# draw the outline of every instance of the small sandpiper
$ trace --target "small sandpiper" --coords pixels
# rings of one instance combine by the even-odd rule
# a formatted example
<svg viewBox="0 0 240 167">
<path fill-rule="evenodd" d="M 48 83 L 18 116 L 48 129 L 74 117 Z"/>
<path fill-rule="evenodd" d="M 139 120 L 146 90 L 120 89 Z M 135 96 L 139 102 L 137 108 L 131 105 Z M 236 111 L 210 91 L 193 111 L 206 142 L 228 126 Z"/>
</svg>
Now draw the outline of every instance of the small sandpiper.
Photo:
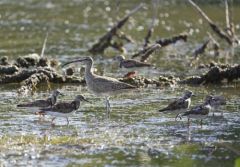
<svg viewBox="0 0 240 167">
<path fill-rule="evenodd" d="M 145 67 L 149 67 L 153 65 L 146 63 L 138 61 L 131 59 L 124 59 L 126 58 L 122 55 L 119 55 L 115 57 L 114 60 L 118 60 L 120 64 L 119 65 L 120 68 L 124 67 L 125 68 L 132 68 Z"/>
<path fill-rule="evenodd" d="M 216 96 L 208 95 L 207 97 L 206 95 L 205 101 L 209 100 L 210 98 L 210 104 L 212 108 L 213 115 L 214 117 L 214 111 L 218 111 L 219 109 L 222 105 L 226 105 L 226 101 L 225 97 L 218 95 L 220 96 Z M 221 110 L 221 116 L 223 116 L 223 110 Z"/>
<path fill-rule="evenodd" d="M 53 126 L 54 125 L 53 121 L 57 118 L 55 117 L 62 117 L 66 118 L 67 122 L 67 125 L 69 125 L 69 122 L 68 117 L 74 113 L 80 107 L 80 103 L 81 101 L 85 101 L 90 103 L 89 101 L 85 99 L 85 97 L 81 95 L 77 95 L 73 101 L 71 102 L 60 102 L 51 107 L 45 108 L 40 109 L 40 111 L 39 113 L 43 115 L 49 115 L 53 116 L 52 121 L 51 121 Z"/>
<path fill-rule="evenodd" d="M 161 112 L 172 113 L 173 113 L 177 114 L 175 118 L 175 120 L 178 116 L 180 114 L 184 112 L 190 107 L 191 103 L 191 97 L 194 96 L 193 92 L 188 90 L 186 91 L 185 91 L 184 95 L 181 97 L 172 102 L 166 107 L 157 111 Z"/>
<path fill-rule="evenodd" d="M 52 106 L 57 102 L 57 97 L 60 95 L 64 95 L 57 90 L 54 90 L 49 98 L 48 98 L 44 100 L 38 100 L 31 102 L 22 104 L 18 104 L 17 107 L 28 108 L 32 110 L 33 112 L 37 113 L 38 109 L 40 108 L 44 108 Z"/>
<path fill-rule="evenodd" d="M 211 109 L 211 107 L 210 103 L 212 99 L 213 98 L 208 98 L 210 99 L 206 99 L 203 104 L 202 104 L 195 106 L 188 111 L 182 114 L 181 116 L 187 116 L 188 118 L 188 126 L 190 126 L 190 118 L 201 119 L 201 128 L 202 126 L 202 120 L 207 117 Z"/>
</svg>

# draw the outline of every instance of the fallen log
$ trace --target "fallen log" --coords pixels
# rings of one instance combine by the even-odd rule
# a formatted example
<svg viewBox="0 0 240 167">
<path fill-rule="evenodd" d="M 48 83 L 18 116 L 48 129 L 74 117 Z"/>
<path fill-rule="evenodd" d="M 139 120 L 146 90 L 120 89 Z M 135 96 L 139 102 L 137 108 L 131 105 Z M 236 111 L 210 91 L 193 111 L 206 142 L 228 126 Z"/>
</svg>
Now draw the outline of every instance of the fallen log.
<svg viewBox="0 0 240 167">
<path fill-rule="evenodd" d="M 0 65 L 0 75 L 3 74 L 4 75 L 13 74 L 19 70 L 20 69 L 16 66 L 12 65 L 8 65 L 6 66 Z"/>
<path fill-rule="evenodd" d="M 165 47 L 171 44 L 177 43 L 176 42 L 181 40 L 185 42 L 187 41 L 188 35 L 184 33 L 181 33 L 181 34 L 174 36 L 170 38 L 163 38 L 156 41 L 155 44 L 150 45 L 150 46 L 144 48 L 138 52 L 132 55 L 131 57 L 134 58 L 141 56 L 142 56 L 141 61 L 146 61 L 146 59 L 154 52 L 148 52 L 153 49 L 154 46 L 155 50 L 159 48 L 160 47 Z"/>
<path fill-rule="evenodd" d="M 199 85 L 202 84 L 219 84 L 226 80 L 229 82 L 231 82 L 240 78 L 240 65 L 234 65 L 236 66 L 231 66 L 223 67 L 225 66 L 219 67 L 221 66 L 215 66 L 211 68 L 210 69 L 207 73 L 199 76 L 192 76 L 187 78 L 180 81 L 178 82 L 181 84 Z"/>
<path fill-rule="evenodd" d="M 185 33 L 181 33 L 181 34 L 174 36 L 170 38 L 164 38 L 160 39 L 157 41 L 156 42 L 156 43 L 161 45 L 163 47 L 168 46 L 168 45 L 176 43 L 176 42 L 181 40 L 185 42 L 187 41 L 188 35 Z"/>
</svg>

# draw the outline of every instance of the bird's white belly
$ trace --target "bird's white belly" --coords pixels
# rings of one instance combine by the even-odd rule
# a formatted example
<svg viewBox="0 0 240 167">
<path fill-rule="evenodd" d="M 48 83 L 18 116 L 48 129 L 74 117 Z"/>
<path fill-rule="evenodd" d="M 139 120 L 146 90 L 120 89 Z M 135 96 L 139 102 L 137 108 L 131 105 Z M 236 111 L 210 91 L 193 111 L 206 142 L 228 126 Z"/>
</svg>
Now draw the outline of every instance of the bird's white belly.
<svg viewBox="0 0 240 167">
<path fill-rule="evenodd" d="M 49 115 L 57 117 L 67 117 L 73 115 L 74 112 L 67 113 L 63 113 L 57 112 L 48 111 L 47 110 L 46 115 Z"/>
<path fill-rule="evenodd" d="M 39 107 L 20 107 L 23 109 L 30 111 L 32 113 L 40 112 L 39 111 Z"/>
<path fill-rule="evenodd" d="M 200 119 L 205 119 L 208 115 L 194 114 L 192 114 L 188 116 L 189 118 Z"/>
</svg>

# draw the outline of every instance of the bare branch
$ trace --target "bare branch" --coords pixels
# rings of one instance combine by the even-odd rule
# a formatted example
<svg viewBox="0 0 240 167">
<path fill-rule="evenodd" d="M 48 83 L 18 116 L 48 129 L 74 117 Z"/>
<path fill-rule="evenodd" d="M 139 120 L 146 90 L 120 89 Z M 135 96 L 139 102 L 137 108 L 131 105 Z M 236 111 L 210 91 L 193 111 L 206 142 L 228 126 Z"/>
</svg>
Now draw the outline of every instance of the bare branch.
<svg viewBox="0 0 240 167">
<path fill-rule="evenodd" d="M 229 45 L 233 45 L 233 41 L 231 37 L 230 37 L 219 27 L 204 13 L 200 7 L 191 0 L 188 0 L 188 1 L 199 13 L 209 24 L 211 28 L 218 36 L 226 41 Z"/>
<path fill-rule="evenodd" d="M 44 55 L 46 45 L 48 37 L 48 33 L 47 31 L 46 37 L 45 37 L 42 49 L 40 57 L 42 58 Z"/>
</svg>

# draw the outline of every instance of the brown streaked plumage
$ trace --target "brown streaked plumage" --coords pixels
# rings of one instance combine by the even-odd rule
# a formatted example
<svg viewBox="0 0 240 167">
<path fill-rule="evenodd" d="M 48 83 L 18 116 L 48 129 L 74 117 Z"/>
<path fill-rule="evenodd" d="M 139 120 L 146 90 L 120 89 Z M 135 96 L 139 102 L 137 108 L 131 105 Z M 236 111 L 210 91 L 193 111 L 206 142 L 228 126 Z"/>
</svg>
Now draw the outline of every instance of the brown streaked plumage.
<svg viewBox="0 0 240 167">
<path fill-rule="evenodd" d="M 96 95 L 99 96 L 104 96 L 106 100 L 106 108 L 107 114 L 109 117 L 110 109 L 109 96 L 114 95 L 124 92 L 128 92 L 126 91 L 130 89 L 135 89 L 136 87 L 126 83 L 121 82 L 114 78 L 104 76 L 100 76 L 95 74 L 92 72 L 93 60 L 90 56 L 86 56 L 88 57 L 82 57 L 76 60 L 72 61 L 69 62 L 63 65 L 64 66 L 71 63 L 79 62 L 83 62 L 85 65 L 85 78 L 87 86 L 88 89 Z"/>
</svg>

